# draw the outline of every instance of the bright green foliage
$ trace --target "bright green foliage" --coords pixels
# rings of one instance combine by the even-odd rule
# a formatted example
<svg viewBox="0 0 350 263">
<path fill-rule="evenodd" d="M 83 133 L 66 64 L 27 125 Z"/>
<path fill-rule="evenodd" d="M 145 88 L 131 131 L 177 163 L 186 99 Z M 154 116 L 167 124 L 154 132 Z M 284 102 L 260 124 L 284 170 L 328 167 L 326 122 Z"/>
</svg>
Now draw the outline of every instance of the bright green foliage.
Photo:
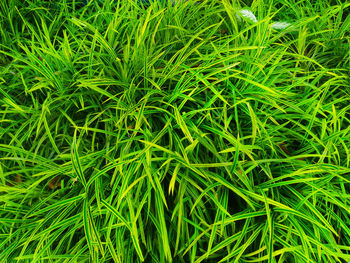
<svg viewBox="0 0 350 263">
<path fill-rule="evenodd" d="M 92 1 L 86 6 L 76 0 L 2 0 L 0 4 L 0 262 L 184 262 L 274 262 L 350 262 L 350 37 L 350 2 L 340 0 L 257 0 L 243 1 L 233 0 L 189 1 L 176 5 L 154 2 L 147 8 L 130 0 L 97 4 Z"/>
</svg>

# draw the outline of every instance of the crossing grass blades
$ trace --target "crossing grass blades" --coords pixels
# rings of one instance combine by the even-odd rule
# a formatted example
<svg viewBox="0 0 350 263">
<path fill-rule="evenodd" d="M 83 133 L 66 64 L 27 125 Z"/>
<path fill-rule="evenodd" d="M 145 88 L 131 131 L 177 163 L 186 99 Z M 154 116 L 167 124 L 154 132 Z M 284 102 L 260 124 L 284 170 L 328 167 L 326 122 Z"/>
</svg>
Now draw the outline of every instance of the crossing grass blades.
<svg viewBox="0 0 350 263">
<path fill-rule="evenodd" d="M 290 0 L 242 1 L 217 0 L 205 1 L 188 1 L 176 4 L 153 1 L 147 7 L 134 1 L 75 1 L 11 0 L 0 3 L 0 262 L 178 262 L 182 263 L 255 262 L 350 262 L 350 109 L 349 54 L 350 5 L 347 1 L 335 0 L 295 1 Z"/>
</svg>

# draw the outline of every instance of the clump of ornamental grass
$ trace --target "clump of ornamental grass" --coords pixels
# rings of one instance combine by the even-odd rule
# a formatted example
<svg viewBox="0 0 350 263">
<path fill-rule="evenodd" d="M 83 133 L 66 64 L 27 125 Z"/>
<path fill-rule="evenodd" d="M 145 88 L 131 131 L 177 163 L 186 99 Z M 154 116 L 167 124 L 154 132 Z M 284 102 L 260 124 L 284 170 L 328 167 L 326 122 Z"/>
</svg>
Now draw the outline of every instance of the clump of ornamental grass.
<svg viewBox="0 0 350 263">
<path fill-rule="evenodd" d="M 13 0 L 0 3 L 0 262 L 296 262 L 350 262 L 350 155 L 349 4 L 342 1 L 318 0 L 311 6 L 307 1 L 185 1 L 173 6 L 171 2 L 151 2 L 148 7 L 131 0 L 119 1 L 71 1 Z"/>
</svg>

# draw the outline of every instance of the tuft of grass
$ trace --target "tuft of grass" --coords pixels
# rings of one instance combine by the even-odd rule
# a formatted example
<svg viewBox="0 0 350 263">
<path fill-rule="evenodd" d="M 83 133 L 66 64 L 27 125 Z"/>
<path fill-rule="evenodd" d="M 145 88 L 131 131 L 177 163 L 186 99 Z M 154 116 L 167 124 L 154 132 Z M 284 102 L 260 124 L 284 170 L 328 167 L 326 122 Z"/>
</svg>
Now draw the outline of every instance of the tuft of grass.
<svg viewBox="0 0 350 263">
<path fill-rule="evenodd" d="M 173 5 L 171 1 L 154 1 L 147 5 L 130 0 L 120 1 L 72 1 L 13 0 L 0 3 L 0 262 L 246 262 L 350 262 L 350 87 L 349 76 L 350 34 L 349 3 L 338 0 L 294 1 L 290 0 L 244 1 L 215 0 L 211 1 L 185 1 Z"/>
</svg>

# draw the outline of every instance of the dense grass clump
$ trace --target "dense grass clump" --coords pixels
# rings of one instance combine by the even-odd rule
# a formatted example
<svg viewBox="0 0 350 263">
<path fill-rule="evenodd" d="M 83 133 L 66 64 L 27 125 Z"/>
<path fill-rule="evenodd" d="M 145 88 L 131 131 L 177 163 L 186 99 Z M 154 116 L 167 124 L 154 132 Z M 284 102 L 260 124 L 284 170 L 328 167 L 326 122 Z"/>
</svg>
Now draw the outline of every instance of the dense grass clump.
<svg viewBox="0 0 350 263">
<path fill-rule="evenodd" d="M 179 3 L 152 1 L 147 5 L 133 0 L 109 1 L 86 1 L 2 0 L 0 7 L 0 262 L 214 262 L 348 262 L 350 258 L 350 86 L 349 78 L 350 30 L 349 2 L 340 0 L 267 0 L 233 1 L 229 0 L 189 1 Z"/>
</svg>

